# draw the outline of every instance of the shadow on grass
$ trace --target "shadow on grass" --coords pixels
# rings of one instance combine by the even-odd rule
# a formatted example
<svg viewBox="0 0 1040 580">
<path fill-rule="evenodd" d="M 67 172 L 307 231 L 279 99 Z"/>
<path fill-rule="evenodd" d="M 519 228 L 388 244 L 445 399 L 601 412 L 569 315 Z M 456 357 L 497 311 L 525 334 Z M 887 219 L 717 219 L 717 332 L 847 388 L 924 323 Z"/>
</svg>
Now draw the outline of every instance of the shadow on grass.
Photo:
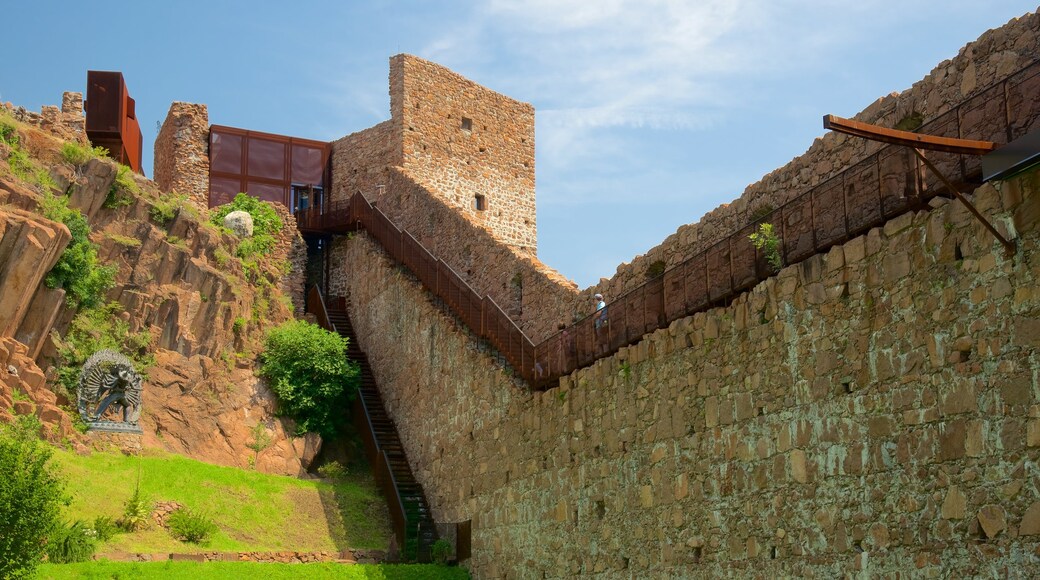
<svg viewBox="0 0 1040 580">
<path fill-rule="evenodd" d="M 339 481 L 326 480 L 332 485 L 320 490 L 319 495 L 326 520 L 333 533 L 333 539 L 340 553 L 347 549 L 387 550 L 391 532 L 390 516 L 386 501 L 376 485 L 372 468 L 364 456 L 361 440 L 352 424 L 348 423 L 341 428 L 340 436 L 335 440 L 323 443 L 322 449 L 312 465 L 311 473 L 318 476 L 317 469 L 326 463 L 337 462 L 345 467 L 346 475 Z"/>
</svg>

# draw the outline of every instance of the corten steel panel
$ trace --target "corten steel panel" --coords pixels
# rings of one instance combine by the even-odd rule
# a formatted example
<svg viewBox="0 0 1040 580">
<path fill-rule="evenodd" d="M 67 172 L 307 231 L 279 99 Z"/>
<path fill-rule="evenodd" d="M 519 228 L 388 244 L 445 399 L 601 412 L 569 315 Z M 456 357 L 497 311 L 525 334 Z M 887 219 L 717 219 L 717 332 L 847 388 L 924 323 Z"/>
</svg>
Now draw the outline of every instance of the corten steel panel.
<svg viewBox="0 0 1040 580">
<path fill-rule="evenodd" d="M 586 317 L 575 325 L 576 344 L 577 352 L 577 363 L 578 367 L 584 367 L 596 360 L 595 331 L 592 317 Z"/>
<path fill-rule="evenodd" d="M 211 171 L 232 173 L 238 175 L 242 175 L 242 155 L 244 148 L 244 137 L 240 135 L 227 133 L 214 129 L 210 133 L 210 159 Z"/>
<path fill-rule="evenodd" d="M 817 252 L 822 251 L 846 238 L 844 196 L 842 175 L 839 175 L 812 189 L 812 196 L 813 220 L 815 239 L 815 247 Z"/>
<path fill-rule="evenodd" d="M 789 263 L 793 263 L 811 256 L 815 251 L 815 247 L 812 217 L 812 197 L 811 190 L 794 199 L 783 207 L 783 244 L 785 248 L 785 260 Z"/>
<path fill-rule="evenodd" d="M 918 196 L 918 176 L 919 172 L 917 162 L 912 151 L 905 147 L 889 146 L 879 151 L 878 156 L 879 177 L 882 211 L 885 218 L 891 218 L 904 212 Z"/>
<path fill-rule="evenodd" d="M 701 252 L 686 261 L 683 265 L 685 280 L 687 314 L 691 313 L 707 306 L 710 302 L 708 291 L 708 281 L 706 269 L 706 252 Z"/>
<path fill-rule="evenodd" d="M 858 235 L 873 227 L 881 224 L 883 220 L 882 214 L 878 168 L 879 156 L 875 154 L 854 165 L 844 173 L 844 192 L 850 238 Z"/>
<path fill-rule="evenodd" d="M 925 157 L 929 159 L 954 185 L 959 187 L 965 183 L 962 170 L 961 155 L 936 151 L 922 151 Z M 938 136 L 959 138 L 958 118 L 959 111 L 955 108 L 922 125 L 918 132 Z M 924 186 L 920 194 L 926 199 L 941 194 L 950 195 L 940 178 L 929 170 L 924 172 L 923 177 Z"/>
<path fill-rule="evenodd" d="M 1009 131 L 1009 139 L 1014 140 L 1040 128 L 1040 63 L 1036 63 L 1008 78 L 1006 84 L 1008 118 L 1010 122 Z"/>
<path fill-rule="evenodd" d="M 626 346 L 629 342 L 630 334 L 628 326 L 628 319 L 632 309 L 632 293 L 626 293 L 616 300 L 607 305 L 607 323 L 608 327 L 607 331 L 609 336 L 611 350 Z M 599 315 L 593 314 L 594 318 Z"/>
<path fill-rule="evenodd" d="M 1007 115 L 1004 83 L 1000 83 L 985 90 L 964 102 L 957 108 L 959 115 L 960 137 L 967 139 L 990 141 L 1000 145 L 1007 143 Z M 961 160 L 963 167 L 965 181 L 971 183 L 982 183 L 981 155 L 964 155 Z"/>
<path fill-rule="evenodd" d="M 708 288 L 708 296 L 712 302 L 729 296 L 732 290 L 729 242 L 727 238 L 708 249 L 706 256 L 707 264 Z"/>
<path fill-rule="evenodd" d="M 248 154 L 247 171 L 250 177 L 257 177 L 280 181 L 286 181 L 287 143 L 250 136 L 248 140 Z"/>
<path fill-rule="evenodd" d="M 324 149 L 293 144 L 292 151 L 291 181 L 295 183 L 313 185 L 322 185 L 324 180 Z"/>
<path fill-rule="evenodd" d="M 686 309 L 685 274 L 684 266 L 680 265 L 669 269 L 664 273 L 664 296 L 666 316 L 670 320 L 675 320 L 685 315 Z"/>
<path fill-rule="evenodd" d="M 756 284 L 758 280 L 757 273 L 757 253 L 750 236 L 758 231 L 758 224 L 750 224 L 738 230 L 729 237 L 734 291 L 739 291 L 750 287 Z"/>
<path fill-rule="evenodd" d="M 210 181 L 209 207 L 215 207 L 219 205 L 223 205 L 231 202 L 236 194 L 244 189 L 241 182 L 238 178 L 231 178 L 211 176 Z"/>
<path fill-rule="evenodd" d="M 87 93 L 85 105 L 85 127 L 89 137 L 93 139 L 95 133 L 99 137 L 118 137 L 122 123 L 123 109 L 125 105 L 125 98 L 123 78 L 121 72 L 101 71 L 87 71 Z"/>
<path fill-rule="evenodd" d="M 645 332 L 652 332 L 666 325 L 665 307 L 664 298 L 664 281 L 663 277 L 657 277 L 647 281 L 645 285 L 644 302 Z"/>
<path fill-rule="evenodd" d="M 251 196 L 256 197 L 262 200 L 274 203 L 279 203 L 284 205 L 287 193 L 284 185 L 276 185 L 265 183 L 260 183 L 251 181 L 247 183 L 246 192 Z"/>
</svg>

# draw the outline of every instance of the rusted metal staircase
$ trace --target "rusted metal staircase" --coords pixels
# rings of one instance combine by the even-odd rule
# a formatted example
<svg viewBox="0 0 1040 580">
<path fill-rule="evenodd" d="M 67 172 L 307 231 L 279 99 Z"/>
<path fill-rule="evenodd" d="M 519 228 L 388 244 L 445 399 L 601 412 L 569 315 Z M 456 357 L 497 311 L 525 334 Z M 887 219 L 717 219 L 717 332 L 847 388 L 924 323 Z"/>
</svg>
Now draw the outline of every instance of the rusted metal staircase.
<svg viewBox="0 0 1040 580">
<path fill-rule="evenodd" d="M 345 298 L 331 298 L 325 303 L 316 289 L 312 289 L 308 301 L 308 311 L 316 315 L 320 324 L 348 339 L 348 358 L 359 365 L 360 371 L 359 395 L 354 405 L 354 423 L 364 442 L 366 453 L 375 473 L 376 479 L 386 497 L 402 560 L 430 562 L 433 543 L 438 539 L 435 523 L 422 487 L 415 478 L 393 421 L 387 413 L 366 355 L 360 346 L 349 318 Z M 324 315 L 314 310 L 324 310 Z"/>
</svg>

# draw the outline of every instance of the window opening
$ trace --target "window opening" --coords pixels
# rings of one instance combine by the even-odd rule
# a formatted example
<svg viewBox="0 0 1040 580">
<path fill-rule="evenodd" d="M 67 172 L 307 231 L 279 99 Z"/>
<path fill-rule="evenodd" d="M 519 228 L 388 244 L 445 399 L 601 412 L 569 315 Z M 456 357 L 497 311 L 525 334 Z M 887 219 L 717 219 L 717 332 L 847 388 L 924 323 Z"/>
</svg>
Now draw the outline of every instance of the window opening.
<svg viewBox="0 0 1040 580">
<path fill-rule="evenodd" d="M 477 194 L 474 198 L 473 208 L 478 211 L 484 211 L 487 209 L 487 205 L 486 196 Z"/>
</svg>

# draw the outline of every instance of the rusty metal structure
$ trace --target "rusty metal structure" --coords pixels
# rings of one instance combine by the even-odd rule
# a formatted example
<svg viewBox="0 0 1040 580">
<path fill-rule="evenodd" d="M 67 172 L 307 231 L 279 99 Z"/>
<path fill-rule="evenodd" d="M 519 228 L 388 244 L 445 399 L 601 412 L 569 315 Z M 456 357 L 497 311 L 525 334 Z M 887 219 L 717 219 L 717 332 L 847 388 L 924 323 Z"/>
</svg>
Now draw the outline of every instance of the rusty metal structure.
<svg viewBox="0 0 1040 580">
<path fill-rule="evenodd" d="M 770 223 L 780 239 L 779 250 L 783 263 L 789 266 L 825 251 L 905 213 L 925 208 L 935 196 L 955 196 L 958 189 L 983 183 L 981 159 L 949 151 L 930 151 L 926 159 L 898 144 L 878 145 L 864 158 L 739 229 L 709 247 L 608 303 L 606 324 L 595 324 L 598 317 L 592 314 L 535 345 L 489 296 L 480 296 L 452 267 L 435 257 L 407 231 L 403 231 L 359 192 L 345 202 L 307 209 L 297 214 L 298 227 L 305 233 L 341 233 L 364 228 L 394 260 L 404 265 L 478 336 L 487 340 L 535 390 L 551 388 L 561 377 L 612 354 L 680 318 L 724 304 L 775 273 L 764 252 L 755 247 L 748 237 L 763 223 Z M 1040 129 L 1040 61 L 1030 65 L 921 125 L 919 132 L 932 137 L 991 142 L 996 147 Z"/>
<path fill-rule="evenodd" d="M 215 125 L 210 128 L 210 176 L 208 206 L 213 207 L 230 202 L 237 193 L 242 192 L 264 200 L 282 204 L 294 211 L 323 206 L 327 189 L 330 183 L 330 169 L 331 143 Z"/>
<path fill-rule="evenodd" d="M 111 158 L 130 167 L 134 172 L 143 173 L 142 162 L 142 133 L 136 115 L 135 101 L 129 94 L 126 84 L 121 72 L 107 71 L 87 71 L 87 91 L 85 103 L 85 127 L 87 136 L 92 145 L 104 147 L 108 150 Z"/>
</svg>

